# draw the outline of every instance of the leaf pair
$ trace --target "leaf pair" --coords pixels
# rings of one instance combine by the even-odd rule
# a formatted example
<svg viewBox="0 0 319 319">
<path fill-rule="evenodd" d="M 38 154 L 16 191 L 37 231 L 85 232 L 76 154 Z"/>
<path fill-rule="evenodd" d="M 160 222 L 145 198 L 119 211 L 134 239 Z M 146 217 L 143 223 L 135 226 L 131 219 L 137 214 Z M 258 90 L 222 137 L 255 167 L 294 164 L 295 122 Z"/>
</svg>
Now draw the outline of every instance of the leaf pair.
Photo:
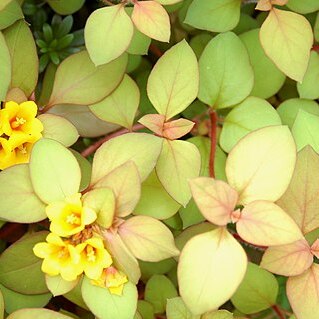
<svg viewBox="0 0 319 319">
<path fill-rule="evenodd" d="M 168 42 L 170 37 L 170 24 L 169 17 L 165 9 L 157 1 L 135 1 L 131 19 L 126 12 L 124 5 L 120 4 L 96 10 L 89 16 L 85 29 L 85 36 L 86 46 L 92 60 L 96 66 L 108 63 L 122 55 L 128 49 L 133 37 L 134 31 L 134 25 L 141 32 L 151 38 L 161 41 Z"/>
</svg>

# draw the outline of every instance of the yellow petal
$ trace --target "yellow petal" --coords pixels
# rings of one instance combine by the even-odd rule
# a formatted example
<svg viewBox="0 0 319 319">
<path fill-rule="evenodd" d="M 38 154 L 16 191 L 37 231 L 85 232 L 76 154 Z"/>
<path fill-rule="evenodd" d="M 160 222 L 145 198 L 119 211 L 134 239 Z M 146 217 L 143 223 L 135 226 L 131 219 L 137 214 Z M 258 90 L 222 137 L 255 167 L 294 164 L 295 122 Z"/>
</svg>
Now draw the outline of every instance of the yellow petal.
<svg viewBox="0 0 319 319">
<path fill-rule="evenodd" d="M 38 109 L 36 103 L 32 101 L 27 101 L 20 104 L 20 108 L 19 115 L 27 120 L 31 120 L 31 119 L 36 117 Z"/>
<path fill-rule="evenodd" d="M 46 239 L 48 243 L 50 243 L 61 247 L 65 247 L 66 245 L 60 237 L 55 234 L 51 233 L 47 236 L 47 238 Z"/>
</svg>

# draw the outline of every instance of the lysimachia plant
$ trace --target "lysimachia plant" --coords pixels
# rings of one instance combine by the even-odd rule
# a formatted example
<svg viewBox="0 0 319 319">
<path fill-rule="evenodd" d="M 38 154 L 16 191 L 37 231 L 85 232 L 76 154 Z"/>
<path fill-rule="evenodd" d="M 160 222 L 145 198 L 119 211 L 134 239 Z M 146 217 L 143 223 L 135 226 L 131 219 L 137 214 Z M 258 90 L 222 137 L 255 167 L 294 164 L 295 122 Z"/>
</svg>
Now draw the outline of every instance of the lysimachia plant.
<svg viewBox="0 0 319 319">
<path fill-rule="evenodd" d="M 0 319 L 40 318 L 129 319 L 319 319 L 319 211 L 319 105 L 319 4 L 316 0 L 0 0 Z"/>
</svg>

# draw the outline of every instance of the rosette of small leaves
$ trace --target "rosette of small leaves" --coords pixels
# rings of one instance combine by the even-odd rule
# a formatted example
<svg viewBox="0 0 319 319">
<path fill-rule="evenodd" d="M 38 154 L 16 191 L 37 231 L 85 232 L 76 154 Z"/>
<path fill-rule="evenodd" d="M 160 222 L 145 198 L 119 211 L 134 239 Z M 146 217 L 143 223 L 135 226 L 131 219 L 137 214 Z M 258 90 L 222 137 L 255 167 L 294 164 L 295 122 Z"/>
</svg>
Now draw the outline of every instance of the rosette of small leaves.
<svg viewBox="0 0 319 319">
<path fill-rule="evenodd" d="M 50 62 L 57 65 L 63 60 L 71 54 L 78 52 L 84 44 L 83 30 L 78 30 L 72 33 L 71 32 L 73 24 L 73 18 L 71 15 L 66 17 L 63 19 L 58 15 L 54 15 L 50 26 L 48 23 L 44 23 L 42 27 L 42 31 L 34 32 L 37 39 L 36 42 L 39 49 L 40 60 L 39 61 L 39 71 L 42 72 Z"/>
</svg>

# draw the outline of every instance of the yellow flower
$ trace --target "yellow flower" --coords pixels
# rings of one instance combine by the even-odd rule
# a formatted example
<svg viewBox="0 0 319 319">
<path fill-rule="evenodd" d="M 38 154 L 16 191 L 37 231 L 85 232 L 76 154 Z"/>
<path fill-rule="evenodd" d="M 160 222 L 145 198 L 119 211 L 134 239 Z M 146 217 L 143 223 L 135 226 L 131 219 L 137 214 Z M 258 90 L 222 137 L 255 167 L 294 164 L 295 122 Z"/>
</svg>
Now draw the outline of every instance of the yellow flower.
<svg viewBox="0 0 319 319">
<path fill-rule="evenodd" d="M 12 102 L 6 102 L 4 108 L 0 112 L 0 135 L 4 134 L 9 137 L 15 138 L 15 133 L 22 133 L 27 135 L 33 139 L 32 143 L 36 141 L 42 137 L 43 126 L 40 120 L 36 119 L 37 111 L 37 105 L 32 101 L 28 101 L 20 104 L 10 101 Z"/>
<path fill-rule="evenodd" d="M 112 294 L 121 295 L 122 295 L 125 283 L 128 282 L 127 276 L 122 272 L 116 269 L 116 268 L 112 266 L 106 269 L 105 268 L 101 276 L 98 280 L 93 280 L 92 283 L 99 286 L 104 288 L 107 287 Z"/>
<path fill-rule="evenodd" d="M 95 211 L 87 207 L 82 206 L 81 198 L 81 194 L 78 193 L 68 197 L 63 201 L 54 202 L 50 204 L 46 207 L 46 213 L 48 217 L 51 221 L 50 230 L 54 233 L 60 236 L 67 237 L 78 233 L 84 229 L 86 225 L 93 223 L 97 217 Z"/>
<path fill-rule="evenodd" d="M 12 149 L 12 147 L 8 140 L 0 137 L 0 169 L 2 170 L 6 168 L 15 164 L 15 155 Z"/>
<path fill-rule="evenodd" d="M 88 239 L 83 243 L 79 244 L 77 247 L 81 254 L 81 264 L 85 273 L 88 278 L 93 279 L 97 279 L 102 275 L 103 269 L 109 267 L 112 263 L 112 257 L 105 248 L 102 239 L 97 237 L 93 237 Z"/>
<path fill-rule="evenodd" d="M 50 232 L 46 239 L 47 242 L 42 242 L 35 245 L 33 249 L 35 255 L 40 258 L 44 258 L 41 268 L 43 272 L 51 276 L 55 276 L 60 274 L 63 279 L 67 281 L 72 281 L 76 279 L 83 271 L 81 263 L 81 257 L 79 251 L 68 241 L 64 241 L 58 236 Z"/>
</svg>

